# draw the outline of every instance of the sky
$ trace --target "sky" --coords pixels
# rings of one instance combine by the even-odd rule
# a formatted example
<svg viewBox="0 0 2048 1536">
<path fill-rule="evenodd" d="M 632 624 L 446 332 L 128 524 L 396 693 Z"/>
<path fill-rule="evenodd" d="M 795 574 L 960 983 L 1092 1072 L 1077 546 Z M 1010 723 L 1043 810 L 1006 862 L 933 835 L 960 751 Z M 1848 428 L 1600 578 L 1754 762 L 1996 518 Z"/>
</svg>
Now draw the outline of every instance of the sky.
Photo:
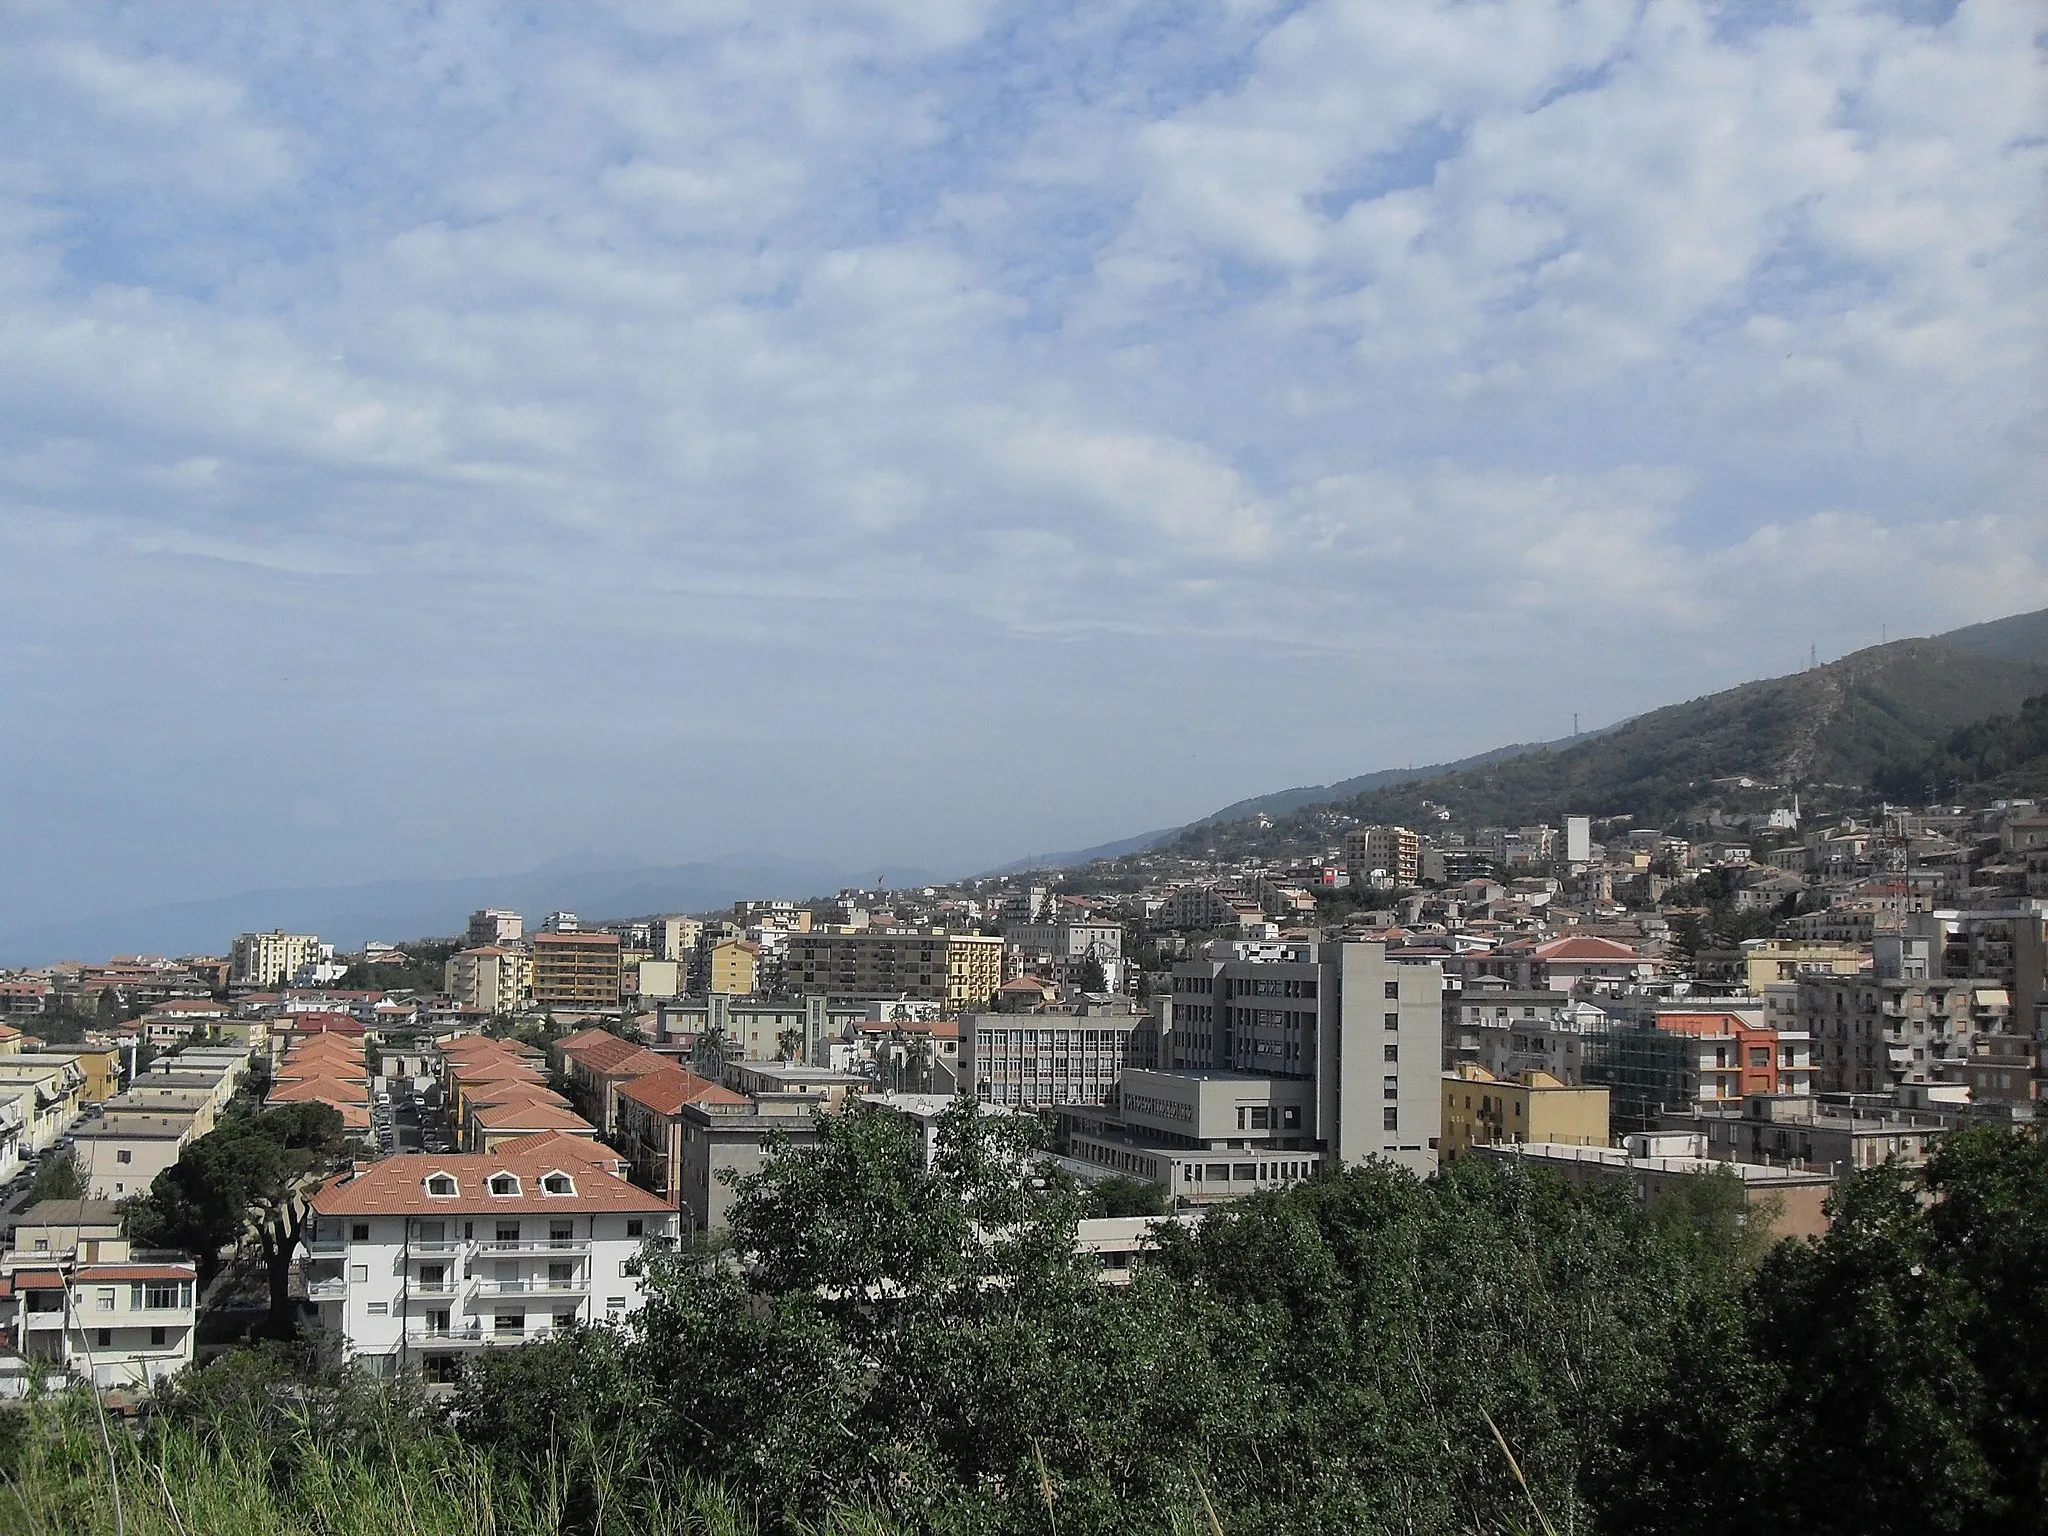
<svg viewBox="0 0 2048 1536">
<path fill-rule="evenodd" d="M 668 862 L 753 852 L 959 871 L 1176 824 L 1246 795 L 1565 733 L 1877 642 L 2048 605 L 2043 189 L 2048 143 L 2039 11 L 2030 5 L 1506 4 L 883 0 L 775 4 L 16 4 L 0 24 L 0 918 L 54 917 L 274 885 L 493 873 L 582 852 Z"/>
</svg>

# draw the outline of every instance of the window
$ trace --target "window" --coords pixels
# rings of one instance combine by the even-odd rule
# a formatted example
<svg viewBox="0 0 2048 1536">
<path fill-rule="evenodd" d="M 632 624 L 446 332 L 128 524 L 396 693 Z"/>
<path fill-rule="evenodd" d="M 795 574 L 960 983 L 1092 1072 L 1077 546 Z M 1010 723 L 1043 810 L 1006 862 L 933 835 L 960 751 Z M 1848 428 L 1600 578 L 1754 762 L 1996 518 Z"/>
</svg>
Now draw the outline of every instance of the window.
<svg viewBox="0 0 2048 1536">
<path fill-rule="evenodd" d="M 387 1316 L 389 1312 L 389 1303 L 384 1301 L 374 1301 L 367 1304 L 367 1313 L 371 1316 Z"/>
<path fill-rule="evenodd" d="M 350 1233 L 350 1241 L 368 1241 L 370 1237 L 370 1224 L 366 1222 L 357 1222 L 351 1224 Z"/>
<path fill-rule="evenodd" d="M 573 1195 L 575 1191 L 570 1175 L 556 1170 L 544 1176 L 541 1182 L 542 1193 L 549 1195 Z"/>
<path fill-rule="evenodd" d="M 349 1278 L 352 1283 L 366 1283 L 368 1279 L 369 1268 L 367 1264 L 351 1264 Z"/>
<path fill-rule="evenodd" d="M 1384 1047 L 1384 1061 L 1388 1063 L 1394 1063 L 1398 1061 L 1398 1052 L 1399 1048 L 1397 1043 L 1387 1043 Z"/>
<path fill-rule="evenodd" d="M 640 1218 L 629 1218 L 626 1223 L 626 1237 L 631 1238 L 637 1238 L 642 1236 L 644 1231 L 644 1221 Z"/>
<path fill-rule="evenodd" d="M 1395 1012 L 1389 1012 L 1384 1015 L 1384 1028 L 1391 1032 L 1399 1030 L 1399 1014 Z"/>
<path fill-rule="evenodd" d="M 518 1178 L 509 1172 L 500 1172 L 487 1179 L 488 1192 L 494 1196 L 515 1196 L 520 1193 L 521 1187 Z"/>
<path fill-rule="evenodd" d="M 501 1312 L 494 1315 L 493 1324 L 493 1333 L 499 1335 L 518 1335 L 524 1331 L 524 1312 Z"/>
<path fill-rule="evenodd" d="M 1398 1097 L 1399 1085 L 1398 1077 L 1394 1075 L 1388 1075 L 1383 1078 L 1383 1098 L 1394 1099 Z"/>
<path fill-rule="evenodd" d="M 430 1196 L 443 1198 L 456 1197 L 460 1191 L 457 1180 L 452 1176 L 445 1173 L 437 1173 L 429 1176 L 425 1182 L 426 1193 Z"/>
<path fill-rule="evenodd" d="M 167 1342 L 167 1328 L 160 1326 L 150 1328 L 150 1344 L 154 1347 L 164 1347 Z"/>
<path fill-rule="evenodd" d="M 1384 985 L 1384 997 L 1388 1000 L 1399 1000 L 1399 985 L 1398 980 L 1387 980 Z"/>
<path fill-rule="evenodd" d="M 95 1347 L 102 1348 L 109 1348 L 112 1344 L 112 1329 L 102 1328 L 95 1331 Z"/>
<path fill-rule="evenodd" d="M 552 1288 L 565 1288 L 573 1284 L 575 1265 L 568 1263 L 549 1263 L 548 1268 L 548 1285 Z"/>
<path fill-rule="evenodd" d="M 553 1316 L 553 1324 L 556 1329 L 566 1329 L 574 1326 L 578 1320 L 577 1311 L 570 1309 L 555 1312 Z"/>
<path fill-rule="evenodd" d="M 563 1246 L 572 1243 L 574 1239 L 572 1223 L 565 1221 L 558 1221 L 550 1223 L 549 1239 L 552 1246 Z"/>
<path fill-rule="evenodd" d="M 517 1243 L 520 1238 L 520 1225 L 517 1221 L 509 1222 L 499 1221 L 495 1226 L 495 1242 L 500 1244 Z"/>
<path fill-rule="evenodd" d="M 96 1297 L 96 1309 L 102 1311 L 111 1311 L 115 1309 L 116 1299 L 116 1291 L 110 1287 L 98 1289 Z"/>
<path fill-rule="evenodd" d="M 1398 1131 L 1398 1107 L 1388 1106 L 1383 1111 L 1383 1128 L 1387 1131 Z"/>
<path fill-rule="evenodd" d="M 180 1305 L 181 1287 L 177 1282 L 149 1282 L 142 1286 L 142 1306 L 147 1309 L 175 1309 Z"/>
<path fill-rule="evenodd" d="M 116 1159 L 118 1163 L 127 1164 L 133 1162 L 133 1155 L 130 1149 L 123 1148 L 116 1151 Z"/>
</svg>

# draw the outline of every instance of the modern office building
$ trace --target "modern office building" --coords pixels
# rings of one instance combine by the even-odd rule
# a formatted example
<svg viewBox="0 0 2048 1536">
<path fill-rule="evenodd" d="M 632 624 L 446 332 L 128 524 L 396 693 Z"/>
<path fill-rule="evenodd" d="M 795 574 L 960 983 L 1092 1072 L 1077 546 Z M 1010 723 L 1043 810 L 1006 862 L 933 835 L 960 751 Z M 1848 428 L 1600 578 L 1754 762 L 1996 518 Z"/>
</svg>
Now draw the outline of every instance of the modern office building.
<svg viewBox="0 0 2048 1536">
<path fill-rule="evenodd" d="M 1119 1078 L 1133 1061 L 1132 1039 L 1151 1028 L 1152 1014 L 1126 1002 L 1087 1003 L 1076 1009 L 1017 1013 L 966 1013 L 960 1017 L 962 1090 L 987 1104 L 1031 1108 L 1062 1106 L 1101 1106 L 1114 1103 Z"/>
</svg>

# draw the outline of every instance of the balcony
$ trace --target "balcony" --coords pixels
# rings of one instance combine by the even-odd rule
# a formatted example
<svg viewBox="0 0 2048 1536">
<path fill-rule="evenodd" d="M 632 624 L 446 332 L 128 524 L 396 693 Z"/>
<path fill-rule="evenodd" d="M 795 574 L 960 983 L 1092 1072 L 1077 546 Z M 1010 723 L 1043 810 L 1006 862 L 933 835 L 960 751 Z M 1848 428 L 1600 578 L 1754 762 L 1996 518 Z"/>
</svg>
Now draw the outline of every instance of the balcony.
<svg viewBox="0 0 2048 1536">
<path fill-rule="evenodd" d="M 336 1277 L 307 1281 L 305 1287 L 307 1299 L 314 1302 L 346 1299 L 348 1283 L 345 1278 Z"/>
<path fill-rule="evenodd" d="M 561 1255 L 586 1253 L 589 1246 L 588 1238 L 571 1237 L 567 1238 L 537 1238 L 513 1240 L 479 1240 L 475 1245 L 476 1254 L 481 1257 L 554 1254 Z"/>
<path fill-rule="evenodd" d="M 513 1280 L 480 1280 L 476 1282 L 478 1297 L 523 1296 L 559 1296 L 587 1294 L 591 1283 L 586 1279 L 559 1281 L 542 1278 L 528 1278 Z"/>
<path fill-rule="evenodd" d="M 428 1239 L 415 1237 L 407 1240 L 407 1251 L 414 1256 L 423 1256 L 456 1255 L 463 1246 L 460 1241 L 452 1238 Z"/>
<path fill-rule="evenodd" d="M 404 1291 L 410 1296 L 447 1296 L 456 1294 L 464 1282 L 451 1279 L 445 1279 L 434 1281 L 412 1279 L 405 1282 Z"/>
<path fill-rule="evenodd" d="M 464 1324 L 441 1327 L 418 1326 L 405 1328 L 403 1338 L 409 1346 L 426 1346 L 487 1342 L 487 1330 L 482 1324 Z"/>
<path fill-rule="evenodd" d="M 309 1255 L 319 1258 L 341 1258 L 347 1255 L 349 1247 L 348 1239 L 338 1237 L 320 1236 L 303 1239 L 303 1247 Z"/>
</svg>

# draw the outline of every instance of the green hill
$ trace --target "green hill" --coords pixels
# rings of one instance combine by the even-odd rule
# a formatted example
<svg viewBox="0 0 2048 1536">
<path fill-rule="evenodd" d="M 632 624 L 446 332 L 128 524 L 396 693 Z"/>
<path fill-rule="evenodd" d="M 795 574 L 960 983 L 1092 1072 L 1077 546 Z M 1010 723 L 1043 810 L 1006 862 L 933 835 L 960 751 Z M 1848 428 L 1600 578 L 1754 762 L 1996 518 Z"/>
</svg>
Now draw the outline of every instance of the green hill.
<svg viewBox="0 0 2048 1536">
<path fill-rule="evenodd" d="M 1864 803 L 1876 792 L 1909 799 L 1902 785 L 1926 782 L 1925 764 L 1955 760 L 1935 774 L 1944 795 L 1953 779 L 1980 783 L 1971 762 L 2005 762 L 2001 772 L 2018 773 L 2022 726 L 2016 724 L 1991 744 L 1959 742 L 1958 731 L 1999 714 L 2018 715 L 2029 696 L 2048 691 L 2048 622 L 2035 613 L 1939 637 L 1882 644 L 1798 674 L 1751 683 L 1637 717 L 1601 736 L 1415 781 L 1380 786 L 1339 800 L 1226 823 L 1197 823 L 1162 845 L 1165 850 L 1192 855 L 1281 855 L 1327 847 L 1343 826 L 1387 822 L 1419 826 L 1556 824 L 1564 814 L 1635 818 L 1640 824 L 1678 825 L 1715 805 L 1742 811 L 1796 790 L 1815 809 Z M 1746 776 L 1761 785 L 1755 791 L 1716 782 Z"/>
</svg>

